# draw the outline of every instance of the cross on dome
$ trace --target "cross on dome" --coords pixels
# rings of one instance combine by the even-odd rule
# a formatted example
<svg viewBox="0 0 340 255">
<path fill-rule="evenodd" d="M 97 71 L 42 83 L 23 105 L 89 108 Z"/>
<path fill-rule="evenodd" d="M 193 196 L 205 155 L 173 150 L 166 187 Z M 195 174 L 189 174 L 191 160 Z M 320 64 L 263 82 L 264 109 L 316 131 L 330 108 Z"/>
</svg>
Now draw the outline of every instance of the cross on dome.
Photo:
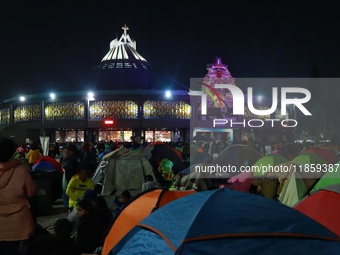
<svg viewBox="0 0 340 255">
<path fill-rule="evenodd" d="M 133 58 L 143 61 L 147 62 L 136 50 L 136 41 L 132 40 L 127 32 L 128 29 L 129 31 L 129 27 L 125 24 L 122 28 L 123 32 L 120 38 L 121 39 L 116 38 L 110 42 L 110 48 L 109 52 L 105 55 L 102 61 L 121 59 L 129 59 L 128 52 L 130 52 L 131 53 Z"/>
<path fill-rule="evenodd" d="M 129 30 L 129 26 L 128 28 L 126 24 L 121 28 L 125 31 L 124 32 L 125 37 L 127 34 L 127 30 Z"/>
<path fill-rule="evenodd" d="M 131 38 L 129 36 L 127 32 L 128 29 L 129 31 L 129 27 L 125 24 L 122 28 L 124 31 L 119 41 L 124 42 L 124 43 L 131 42 Z"/>
</svg>

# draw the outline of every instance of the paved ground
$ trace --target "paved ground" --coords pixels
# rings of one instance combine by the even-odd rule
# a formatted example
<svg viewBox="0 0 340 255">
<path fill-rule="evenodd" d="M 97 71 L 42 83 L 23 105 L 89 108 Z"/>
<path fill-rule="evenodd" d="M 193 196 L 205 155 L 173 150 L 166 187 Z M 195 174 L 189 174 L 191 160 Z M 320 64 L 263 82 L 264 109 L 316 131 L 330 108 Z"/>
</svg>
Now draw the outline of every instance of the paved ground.
<svg viewBox="0 0 340 255">
<path fill-rule="evenodd" d="M 62 211 L 63 207 L 62 201 L 63 200 L 59 199 L 54 202 L 50 211 L 48 214 L 39 216 L 37 218 L 38 224 L 39 224 L 44 228 L 48 230 L 53 233 L 53 226 L 56 220 L 60 218 L 65 218 L 68 216 L 68 212 L 64 212 Z"/>
</svg>

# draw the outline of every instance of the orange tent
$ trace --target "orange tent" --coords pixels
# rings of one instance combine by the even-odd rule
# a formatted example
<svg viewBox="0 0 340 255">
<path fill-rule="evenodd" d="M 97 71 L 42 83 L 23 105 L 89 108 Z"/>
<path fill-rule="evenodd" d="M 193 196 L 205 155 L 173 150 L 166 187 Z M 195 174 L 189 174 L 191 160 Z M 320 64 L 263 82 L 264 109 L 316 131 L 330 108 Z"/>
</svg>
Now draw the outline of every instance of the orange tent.
<svg viewBox="0 0 340 255">
<path fill-rule="evenodd" d="M 195 190 L 191 190 L 179 191 L 175 190 L 171 191 L 163 190 L 152 190 L 142 194 L 134 199 L 120 214 L 117 218 L 105 240 L 102 253 L 104 255 L 108 254 L 117 243 L 134 227 L 141 221 L 149 215 L 152 211 L 161 207 L 176 199 L 192 194 L 197 192 Z"/>
</svg>

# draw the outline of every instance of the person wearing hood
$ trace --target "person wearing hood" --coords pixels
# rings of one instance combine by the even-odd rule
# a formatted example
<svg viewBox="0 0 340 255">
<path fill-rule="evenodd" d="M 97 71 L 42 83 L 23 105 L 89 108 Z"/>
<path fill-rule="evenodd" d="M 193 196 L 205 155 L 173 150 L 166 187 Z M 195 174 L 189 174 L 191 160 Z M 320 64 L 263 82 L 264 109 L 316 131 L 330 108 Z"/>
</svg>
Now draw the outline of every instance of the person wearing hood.
<svg viewBox="0 0 340 255">
<path fill-rule="evenodd" d="M 93 190 L 94 188 L 94 183 L 92 179 L 87 176 L 90 174 L 88 174 L 90 170 L 85 166 L 80 166 L 78 172 L 78 174 L 73 176 L 68 184 L 67 188 L 66 189 L 66 194 L 69 198 L 69 202 L 68 204 L 70 212 L 71 212 L 76 205 L 78 201 L 82 198 L 87 190 Z"/>
<path fill-rule="evenodd" d="M 28 162 L 30 166 L 31 167 L 35 164 L 37 160 L 43 156 L 41 152 L 39 147 L 35 144 L 33 143 L 30 147 L 30 149 L 27 155 Z"/>
<path fill-rule="evenodd" d="M 28 198 L 34 195 L 35 190 L 35 186 L 29 172 L 29 169 L 19 160 L 11 160 L 17 146 L 13 140 L 6 138 L 0 138 L 0 227 L 0 254 L 13 255 L 20 254 L 18 249 L 22 249 L 26 240 L 33 234 L 34 228 L 34 222 L 31 213 Z"/>
</svg>

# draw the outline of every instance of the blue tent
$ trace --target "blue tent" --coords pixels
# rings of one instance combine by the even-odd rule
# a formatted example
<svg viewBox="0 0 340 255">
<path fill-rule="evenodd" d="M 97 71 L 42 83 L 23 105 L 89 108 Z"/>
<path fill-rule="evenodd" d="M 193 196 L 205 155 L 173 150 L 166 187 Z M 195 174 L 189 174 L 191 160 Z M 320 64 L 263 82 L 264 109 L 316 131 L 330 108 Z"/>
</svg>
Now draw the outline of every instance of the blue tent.
<svg viewBox="0 0 340 255">
<path fill-rule="evenodd" d="M 216 190 L 199 192 L 172 202 L 155 211 L 136 226 L 113 248 L 110 254 L 163 254 L 212 254 L 216 255 L 257 254 L 265 255 L 310 254 L 326 255 L 331 254 L 340 254 L 340 238 L 325 227 L 294 209 L 260 196 L 228 189 L 218 189 Z"/>
<path fill-rule="evenodd" d="M 59 170 L 55 167 L 55 166 L 50 163 L 46 161 L 42 161 L 40 162 L 39 162 L 32 166 L 32 171 L 45 171 L 50 172 Z"/>
</svg>

